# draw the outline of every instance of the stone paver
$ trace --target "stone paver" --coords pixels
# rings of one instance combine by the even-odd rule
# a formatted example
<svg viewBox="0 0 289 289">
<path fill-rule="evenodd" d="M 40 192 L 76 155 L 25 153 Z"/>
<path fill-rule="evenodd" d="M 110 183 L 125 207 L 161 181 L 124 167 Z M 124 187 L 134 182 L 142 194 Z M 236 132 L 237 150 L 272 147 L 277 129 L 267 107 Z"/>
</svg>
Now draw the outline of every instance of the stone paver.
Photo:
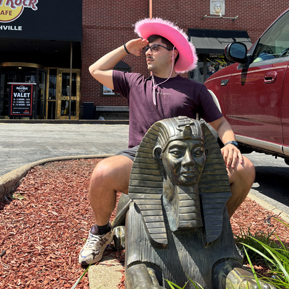
<svg viewBox="0 0 289 289">
<path fill-rule="evenodd" d="M 121 264 L 114 260 L 113 257 L 108 256 L 104 256 L 101 262 L 97 265 L 93 265 L 89 268 L 88 272 L 89 284 L 89 288 L 92 289 L 104 288 L 107 289 L 116 289 L 118 284 L 120 283 L 122 276 L 122 271 L 124 268 Z"/>
</svg>

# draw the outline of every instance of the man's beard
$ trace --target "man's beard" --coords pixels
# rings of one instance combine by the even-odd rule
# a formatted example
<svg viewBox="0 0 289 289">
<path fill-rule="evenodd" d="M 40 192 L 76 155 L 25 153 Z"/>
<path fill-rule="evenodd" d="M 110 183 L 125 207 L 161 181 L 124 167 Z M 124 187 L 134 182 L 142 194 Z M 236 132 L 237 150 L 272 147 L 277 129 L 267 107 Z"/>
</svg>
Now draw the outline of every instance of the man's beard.
<svg viewBox="0 0 289 289">
<path fill-rule="evenodd" d="M 147 69 L 150 71 L 154 71 L 154 66 L 152 65 L 148 65 L 147 63 Z"/>
</svg>

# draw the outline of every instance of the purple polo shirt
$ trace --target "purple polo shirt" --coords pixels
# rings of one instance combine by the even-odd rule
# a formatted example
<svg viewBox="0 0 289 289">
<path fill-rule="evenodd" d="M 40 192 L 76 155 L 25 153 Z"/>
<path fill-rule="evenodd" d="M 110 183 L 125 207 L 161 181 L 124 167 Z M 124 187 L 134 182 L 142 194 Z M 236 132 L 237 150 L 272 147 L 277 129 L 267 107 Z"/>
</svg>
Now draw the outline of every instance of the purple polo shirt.
<svg viewBox="0 0 289 289">
<path fill-rule="evenodd" d="M 122 95 L 127 98 L 129 107 L 129 148 L 139 145 L 143 137 L 149 128 L 157 121 L 162 119 L 180 116 L 186 116 L 196 119 L 196 113 L 207 122 L 212 122 L 222 117 L 221 113 L 215 104 L 210 94 L 204 85 L 179 76 L 170 79 L 159 86 L 156 91 L 156 107 L 153 103 L 153 85 L 151 77 L 147 78 L 140 74 L 124 72 L 113 70 L 113 77 L 114 91 Z M 163 82 L 165 79 L 154 77 L 156 84 Z"/>
</svg>

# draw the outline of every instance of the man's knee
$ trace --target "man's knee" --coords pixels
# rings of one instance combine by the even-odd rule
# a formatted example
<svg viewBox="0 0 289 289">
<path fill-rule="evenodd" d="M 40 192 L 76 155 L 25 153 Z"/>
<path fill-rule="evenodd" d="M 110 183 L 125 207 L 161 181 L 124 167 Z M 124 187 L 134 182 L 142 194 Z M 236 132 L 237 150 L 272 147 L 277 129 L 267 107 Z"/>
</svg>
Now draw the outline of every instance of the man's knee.
<svg viewBox="0 0 289 289">
<path fill-rule="evenodd" d="M 245 184 L 249 186 L 251 186 L 253 183 L 255 179 L 255 170 L 254 166 L 250 160 L 248 158 L 244 157 L 244 162 L 241 164 L 240 165 L 239 161 L 234 169 L 229 168 L 228 173 L 230 184 L 234 183 L 235 182 L 241 181 Z"/>
<path fill-rule="evenodd" d="M 253 183 L 255 180 L 256 173 L 255 172 L 255 168 L 251 161 L 250 160 L 246 158 L 247 160 L 245 170 L 246 168 L 246 173 L 249 177 L 252 184 L 253 184 Z"/>
<path fill-rule="evenodd" d="M 113 163 L 111 162 L 107 162 L 107 159 L 103 159 L 105 160 L 101 160 L 95 167 L 91 176 L 90 183 L 91 186 L 97 185 L 100 183 L 106 182 L 107 181 L 109 182 L 113 177 L 114 168 L 113 167 Z"/>
<path fill-rule="evenodd" d="M 241 204 L 245 199 L 248 194 L 255 179 L 255 169 L 253 165 L 250 160 L 244 157 L 244 161 L 243 164 L 238 164 L 235 169 L 228 169 L 229 180 L 231 187 L 231 192 L 232 194 L 227 203 L 228 212 L 230 217 L 233 215 L 236 210 Z"/>
<path fill-rule="evenodd" d="M 126 187 L 128 187 L 129 178 L 133 162 L 129 158 L 122 156 L 115 156 L 108 158 L 101 161 L 97 164 L 92 174 L 90 182 L 90 187 L 95 188 L 96 186 L 107 187 L 116 190 L 126 190 Z"/>
<path fill-rule="evenodd" d="M 245 181 L 246 184 L 251 187 L 255 179 L 255 168 L 251 161 L 248 158 L 244 157 L 244 165 L 242 166 L 240 166 L 240 175 L 243 181 Z"/>
</svg>

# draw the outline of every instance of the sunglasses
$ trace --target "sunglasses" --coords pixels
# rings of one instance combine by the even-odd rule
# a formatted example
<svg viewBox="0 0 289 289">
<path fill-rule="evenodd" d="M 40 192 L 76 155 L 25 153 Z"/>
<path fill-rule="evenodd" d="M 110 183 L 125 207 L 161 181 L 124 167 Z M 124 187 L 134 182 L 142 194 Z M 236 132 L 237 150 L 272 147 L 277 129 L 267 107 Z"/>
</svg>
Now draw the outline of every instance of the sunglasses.
<svg viewBox="0 0 289 289">
<path fill-rule="evenodd" d="M 153 52 L 157 52 L 159 51 L 159 47 L 162 47 L 168 50 L 169 51 L 173 50 L 159 44 L 153 44 L 150 46 L 143 47 L 145 48 L 143 49 L 145 53 L 149 50 L 153 53 Z"/>
</svg>

